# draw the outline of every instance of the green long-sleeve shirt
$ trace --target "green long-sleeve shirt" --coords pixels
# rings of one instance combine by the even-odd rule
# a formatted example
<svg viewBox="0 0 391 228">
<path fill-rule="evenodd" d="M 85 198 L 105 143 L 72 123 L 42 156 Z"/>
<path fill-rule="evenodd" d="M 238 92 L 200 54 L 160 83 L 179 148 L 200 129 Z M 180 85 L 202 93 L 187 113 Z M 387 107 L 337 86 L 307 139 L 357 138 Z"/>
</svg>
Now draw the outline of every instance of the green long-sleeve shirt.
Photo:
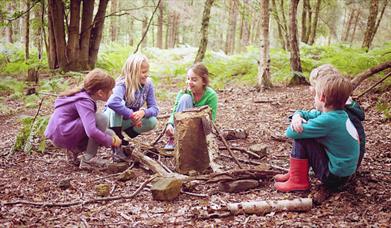
<svg viewBox="0 0 391 228">
<path fill-rule="evenodd" d="M 337 176 L 343 177 L 352 175 L 355 172 L 359 156 L 359 142 L 358 134 L 356 129 L 348 117 L 347 113 L 343 110 L 336 110 L 328 112 L 322 112 L 314 110 L 312 111 L 298 111 L 294 114 L 299 114 L 303 119 L 307 120 L 307 123 L 303 123 L 303 132 L 301 133 L 296 132 L 289 126 L 285 133 L 287 137 L 295 139 L 316 138 L 325 148 L 329 161 L 328 167 L 331 173 Z M 315 151 L 312 153 L 316 153 L 319 151 Z"/>
<path fill-rule="evenodd" d="M 175 104 L 173 108 L 173 110 L 169 119 L 168 123 L 174 125 L 174 115 L 177 109 L 179 102 L 180 99 L 182 95 L 187 94 L 191 95 L 193 99 L 193 106 L 196 107 L 200 107 L 206 105 L 207 105 L 211 108 L 212 112 L 212 120 L 215 121 L 216 117 L 217 110 L 218 104 L 218 98 L 217 94 L 212 88 L 208 87 L 206 87 L 203 95 L 199 101 L 195 103 L 193 95 L 190 90 L 182 90 L 177 94 Z"/>
</svg>

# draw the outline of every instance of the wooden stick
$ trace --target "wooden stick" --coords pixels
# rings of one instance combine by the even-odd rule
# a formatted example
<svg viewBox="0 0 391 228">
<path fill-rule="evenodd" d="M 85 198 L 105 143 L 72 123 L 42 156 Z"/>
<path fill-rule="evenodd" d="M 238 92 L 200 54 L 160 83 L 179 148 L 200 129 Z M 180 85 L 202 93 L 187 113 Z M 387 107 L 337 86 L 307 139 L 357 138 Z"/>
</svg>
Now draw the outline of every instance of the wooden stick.
<svg viewBox="0 0 391 228">
<path fill-rule="evenodd" d="M 23 200 L 19 200 L 11 202 L 2 202 L 1 205 L 9 206 L 10 205 L 22 204 L 29 205 L 47 207 L 65 207 L 77 205 L 81 204 L 84 205 L 93 203 L 110 201 L 122 199 L 130 199 L 134 197 L 149 183 L 158 176 L 155 175 L 150 178 L 141 184 L 139 188 L 131 194 L 129 195 L 125 195 L 112 197 L 96 198 L 84 201 L 83 200 L 79 200 L 71 202 L 61 202 L 57 203 L 43 202 L 35 202 Z"/>
<path fill-rule="evenodd" d="M 354 98 L 357 99 L 364 95 L 378 85 L 388 78 L 390 75 L 391 77 L 391 72 L 389 72 L 385 77 L 373 85 L 362 93 L 356 97 Z"/>
<path fill-rule="evenodd" d="M 209 196 L 205 194 L 201 194 L 189 192 L 187 192 L 183 190 L 181 190 L 181 193 L 193 196 L 202 197 L 209 197 Z"/>
<path fill-rule="evenodd" d="M 251 156 L 255 157 L 259 159 L 261 159 L 261 158 L 262 157 L 257 154 L 253 152 L 249 151 L 244 148 L 238 147 L 231 147 L 232 150 L 236 150 L 247 154 Z M 227 148 L 225 147 L 219 147 L 219 150 L 227 150 Z M 264 157 L 263 155 L 262 159 L 263 157 Z"/>
<path fill-rule="evenodd" d="M 158 136 L 153 142 L 153 143 L 150 144 L 150 146 L 154 146 L 161 138 L 164 134 L 166 130 L 168 125 L 166 124 L 164 128 L 160 134 Z"/>
<path fill-rule="evenodd" d="M 213 127 L 216 131 L 218 135 L 221 139 L 223 143 L 226 147 L 229 153 L 234 160 L 236 164 L 237 164 L 239 168 L 243 168 L 242 167 L 237 159 L 234 155 L 230 147 L 225 139 L 217 127 L 215 123 L 212 122 Z"/>
</svg>

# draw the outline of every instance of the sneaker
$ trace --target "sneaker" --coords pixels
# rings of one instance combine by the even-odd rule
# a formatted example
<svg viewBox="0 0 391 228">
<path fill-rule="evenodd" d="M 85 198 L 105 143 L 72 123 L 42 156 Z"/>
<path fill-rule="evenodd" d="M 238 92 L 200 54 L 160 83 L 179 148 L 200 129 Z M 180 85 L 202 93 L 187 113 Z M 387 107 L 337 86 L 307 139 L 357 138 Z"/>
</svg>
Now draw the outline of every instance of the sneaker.
<svg viewBox="0 0 391 228">
<path fill-rule="evenodd" d="M 66 157 L 68 162 L 73 165 L 78 167 L 80 164 L 80 159 L 78 157 L 78 153 L 76 153 L 70 150 L 66 150 Z"/>
<path fill-rule="evenodd" d="M 98 158 L 99 157 L 94 157 L 88 160 L 83 157 L 82 158 L 80 161 L 80 165 L 79 168 L 82 169 L 104 169 L 108 167 L 110 162 L 106 160 Z"/>
<path fill-rule="evenodd" d="M 166 150 L 170 151 L 174 150 L 175 146 L 174 139 L 172 136 L 171 139 L 170 137 L 167 143 L 164 147 L 164 150 Z"/>
<path fill-rule="evenodd" d="M 118 148 L 112 148 L 113 156 L 112 155 L 113 162 L 123 162 L 128 160 L 128 158 L 127 154 L 125 154 L 123 149 L 122 146 Z"/>
</svg>

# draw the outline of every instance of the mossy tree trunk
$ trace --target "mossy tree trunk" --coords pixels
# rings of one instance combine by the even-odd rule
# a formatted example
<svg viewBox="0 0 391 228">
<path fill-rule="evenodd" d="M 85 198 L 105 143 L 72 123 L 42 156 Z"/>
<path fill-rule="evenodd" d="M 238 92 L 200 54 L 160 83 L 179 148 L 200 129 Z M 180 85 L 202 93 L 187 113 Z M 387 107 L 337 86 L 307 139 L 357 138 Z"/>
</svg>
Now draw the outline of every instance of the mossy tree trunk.
<svg viewBox="0 0 391 228">
<path fill-rule="evenodd" d="M 201 30 L 200 32 L 201 34 L 201 38 L 199 48 L 194 62 L 201 62 L 203 59 L 204 58 L 207 47 L 208 41 L 208 29 L 210 17 L 210 13 L 214 0 L 206 0 L 204 7 L 202 22 Z"/>
<path fill-rule="evenodd" d="M 270 77 L 270 52 L 269 29 L 269 0 L 261 0 L 261 22 L 262 26 L 261 33 L 260 59 L 258 75 L 258 82 L 257 87 L 259 90 L 262 89 L 267 89 L 271 87 L 272 85 Z"/>
</svg>

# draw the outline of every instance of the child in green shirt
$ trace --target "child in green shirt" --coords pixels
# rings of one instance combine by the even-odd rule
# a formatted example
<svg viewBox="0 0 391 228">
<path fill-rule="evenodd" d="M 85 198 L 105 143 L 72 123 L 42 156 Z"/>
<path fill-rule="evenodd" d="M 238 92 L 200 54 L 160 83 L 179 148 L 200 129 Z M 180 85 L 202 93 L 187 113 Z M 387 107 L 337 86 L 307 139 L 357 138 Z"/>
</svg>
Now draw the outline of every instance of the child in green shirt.
<svg viewBox="0 0 391 228">
<path fill-rule="evenodd" d="M 310 111 L 297 111 L 293 116 L 291 124 L 287 129 L 285 133 L 287 137 L 294 139 L 293 147 L 290 160 L 290 169 L 288 173 L 284 175 L 286 179 L 276 177 L 275 189 L 284 192 L 288 192 L 300 190 L 306 190 L 310 188 L 308 172 L 311 165 L 316 177 L 324 184 L 324 187 L 330 190 L 334 190 L 345 184 L 356 171 L 359 155 L 359 137 L 356 129 L 350 120 L 344 109 L 345 104 L 352 91 L 352 86 L 349 80 L 339 75 L 329 75 L 331 76 L 319 78 L 315 86 L 315 106 L 316 110 Z"/>
<path fill-rule="evenodd" d="M 168 142 L 164 148 L 167 150 L 174 150 L 174 114 L 191 108 L 207 105 L 211 108 L 212 112 L 212 120 L 215 122 L 218 103 L 218 98 L 217 94 L 213 89 L 208 86 L 209 82 L 209 74 L 207 68 L 201 63 L 196 63 L 188 70 L 187 75 L 187 85 L 188 87 L 184 90 L 182 90 L 177 94 L 175 104 L 169 120 L 167 124 L 166 134 L 169 138 Z"/>
</svg>

